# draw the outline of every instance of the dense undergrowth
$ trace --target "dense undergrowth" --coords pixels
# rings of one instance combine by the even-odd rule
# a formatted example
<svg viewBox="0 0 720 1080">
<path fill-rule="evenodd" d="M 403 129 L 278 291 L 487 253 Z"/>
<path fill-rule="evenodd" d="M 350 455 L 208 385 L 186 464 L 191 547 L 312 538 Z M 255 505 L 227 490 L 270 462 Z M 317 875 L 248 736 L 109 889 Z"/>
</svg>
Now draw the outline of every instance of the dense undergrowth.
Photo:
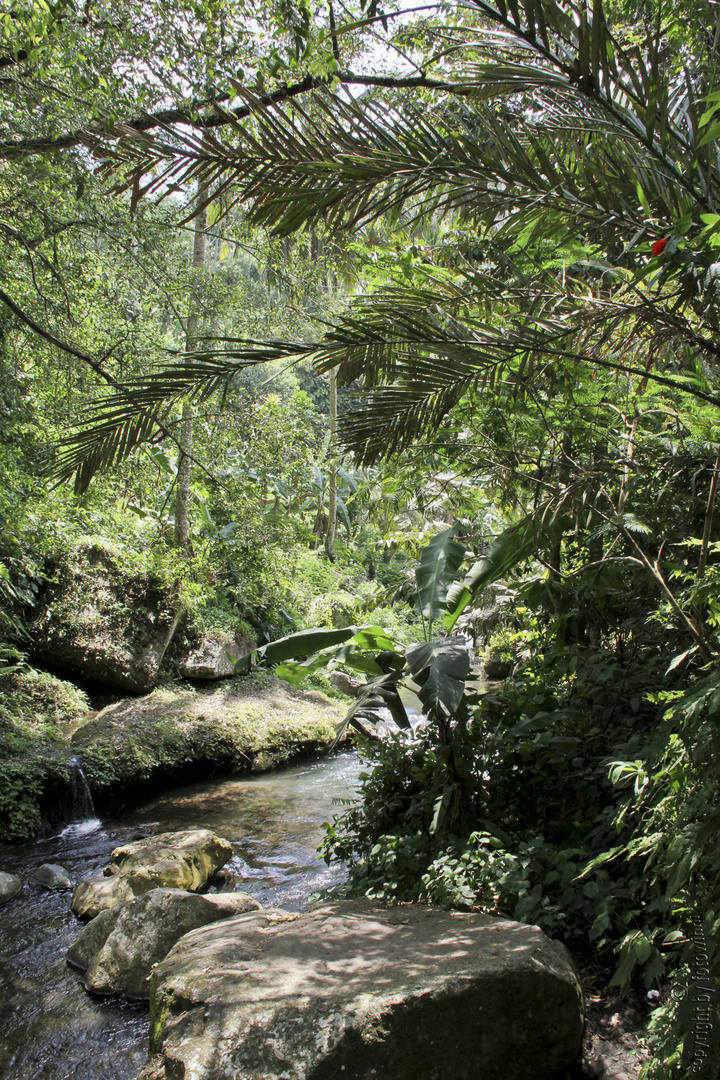
<svg viewBox="0 0 720 1080">
<path fill-rule="evenodd" d="M 482 910 L 537 924 L 581 955 L 595 955 L 615 969 L 611 983 L 626 987 L 632 980 L 660 994 L 662 1004 L 654 1011 L 650 1031 L 652 1058 L 643 1075 L 661 1080 L 688 1075 L 715 1076 L 717 1031 L 720 900 L 718 845 L 720 826 L 720 691 L 716 676 L 699 677 L 690 692 L 681 688 L 684 680 L 666 676 L 667 658 L 650 649 L 614 651 L 588 647 L 550 648 L 520 662 L 509 680 L 481 693 L 445 735 L 432 717 L 410 733 L 402 731 L 362 743 L 366 766 L 361 776 L 360 801 L 337 816 L 325 831 L 324 857 L 349 863 L 349 879 L 342 891 L 387 902 L 419 901 L 468 910 Z"/>
</svg>

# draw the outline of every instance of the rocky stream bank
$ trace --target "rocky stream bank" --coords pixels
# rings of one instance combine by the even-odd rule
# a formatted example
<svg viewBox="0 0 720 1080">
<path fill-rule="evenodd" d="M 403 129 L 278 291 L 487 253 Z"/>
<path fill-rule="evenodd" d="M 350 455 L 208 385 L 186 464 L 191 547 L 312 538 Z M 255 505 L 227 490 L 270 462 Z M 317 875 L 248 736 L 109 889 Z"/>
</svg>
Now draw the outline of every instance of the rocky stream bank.
<svg viewBox="0 0 720 1080">
<path fill-rule="evenodd" d="M 244 772 L 261 772 L 299 758 L 325 753 L 335 739 L 335 725 L 345 714 L 343 704 L 320 693 L 297 691 L 265 671 L 208 684 L 169 683 L 141 697 L 126 699 L 58 724 L 30 750 L 7 756 L 0 764 L 0 840 L 11 841 L 49 833 L 58 826 L 87 817 L 86 794 L 78 783 L 77 766 L 81 766 L 98 812 L 115 811 L 138 804 L 160 789 L 216 776 Z"/>
</svg>

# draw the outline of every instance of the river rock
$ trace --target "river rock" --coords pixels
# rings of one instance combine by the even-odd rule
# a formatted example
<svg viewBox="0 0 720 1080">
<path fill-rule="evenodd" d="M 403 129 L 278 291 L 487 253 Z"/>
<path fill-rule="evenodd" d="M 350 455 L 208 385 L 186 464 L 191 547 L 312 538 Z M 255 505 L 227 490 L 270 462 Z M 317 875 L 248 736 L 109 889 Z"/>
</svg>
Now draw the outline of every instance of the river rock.
<svg viewBox="0 0 720 1080">
<path fill-rule="evenodd" d="M 165 833 L 133 842 L 117 848 L 112 852 L 110 865 L 106 866 L 102 874 L 95 874 L 79 883 L 74 892 L 71 905 L 73 911 L 80 919 L 91 919 L 104 910 L 134 899 L 158 887 L 198 892 L 207 884 L 209 878 L 232 857 L 232 847 L 228 841 L 217 837 L 208 828 L 178 832 Z"/>
<path fill-rule="evenodd" d="M 99 996 L 116 995 L 134 999 L 147 999 L 149 995 L 149 978 L 153 965 L 163 959 L 178 939 L 193 929 L 249 911 L 260 909 L 260 904 L 245 893 L 204 896 L 172 889 L 156 888 L 137 899 L 102 912 L 85 927 L 67 953 L 67 962 L 83 971 L 86 990 Z"/>
<path fill-rule="evenodd" d="M 0 906 L 13 898 L 22 888 L 22 881 L 15 875 L 0 871 Z"/>
<path fill-rule="evenodd" d="M 366 685 L 364 681 L 360 679 L 339 671 L 333 671 L 329 677 L 329 682 L 335 689 L 349 697 L 358 697 Z"/>
<path fill-rule="evenodd" d="M 584 1016 L 582 987 L 567 950 L 536 927 L 483 915 L 448 912 L 419 905 L 379 908 L 368 903 L 336 902 L 297 916 L 272 911 L 251 913 L 191 932 L 178 942 L 151 975 L 151 1060 L 138 1079 L 220 1080 L 230 1076 L 247 1080 L 451 1080 L 544 1080 L 570 1064 L 580 1052 Z"/>
<path fill-rule="evenodd" d="M 511 673 L 514 666 L 514 661 L 510 659 L 502 659 L 491 655 L 484 660 L 483 666 L 485 678 L 493 681 L 506 679 Z"/>
<path fill-rule="evenodd" d="M 215 680 L 236 675 L 234 661 L 254 648 L 254 642 L 245 639 L 240 645 L 235 638 L 212 639 L 205 637 L 199 647 L 179 662 L 179 672 L 185 679 L 202 681 Z"/>
<path fill-rule="evenodd" d="M 36 869 L 30 879 L 31 883 L 40 885 L 49 890 L 67 890 L 72 889 L 74 884 L 65 868 L 58 864 L 43 864 Z"/>
</svg>

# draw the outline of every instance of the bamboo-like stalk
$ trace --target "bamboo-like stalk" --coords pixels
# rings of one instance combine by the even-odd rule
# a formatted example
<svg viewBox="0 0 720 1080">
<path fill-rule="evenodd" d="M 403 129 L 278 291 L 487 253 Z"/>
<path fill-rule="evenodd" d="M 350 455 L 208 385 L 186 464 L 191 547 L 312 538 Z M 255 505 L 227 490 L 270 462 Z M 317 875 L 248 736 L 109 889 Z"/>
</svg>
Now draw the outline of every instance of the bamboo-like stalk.
<svg viewBox="0 0 720 1080">
<path fill-rule="evenodd" d="M 176 484 L 175 507 L 175 545 L 185 550 L 189 547 L 189 532 L 190 477 L 192 460 L 194 409 L 187 397 L 183 402 L 179 445 L 180 451 Z M 199 178 L 197 186 L 197 205 L 202 207 L 194 220 L 194 230 L 192 268 L 193 288 L 190 294 L 186 332 L 185 349 L 188 354 L 197 348 L 201 303 L 197 291 L 206 262 L 207 192 L 207 182 Z"/>
</svg>

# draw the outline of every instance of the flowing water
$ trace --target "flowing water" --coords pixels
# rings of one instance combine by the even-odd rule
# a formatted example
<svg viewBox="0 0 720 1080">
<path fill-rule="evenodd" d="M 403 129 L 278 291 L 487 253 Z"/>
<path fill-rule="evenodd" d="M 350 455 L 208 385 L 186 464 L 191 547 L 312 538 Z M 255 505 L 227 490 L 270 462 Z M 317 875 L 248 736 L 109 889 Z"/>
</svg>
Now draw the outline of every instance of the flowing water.
<svg viewBox="0 0 720 1080">
<path fill-rule="evenodd" d="M 56 835 L 28 845 L 0 848 L 0 869 L 19 875 L 25 884 L 21 893 L 0 911 L 0 1080 L 132 1080 L 146 1059 L 148 1011 L 142 1004 L 93 999 L 83 991 L 78 975 L 65 964 L 65 953 L 81 927 L 69 910 L 70 893 L 50 893 L 28 882 L 33 870 L 45 862 L 62 864 L 76 881 L 105 866 L 113 848 L 139 836 L 193 827 L 209 827 L 232 843 L 234 855 L 227 868 L 239 878 L 235 888 L 251 893 L 263 904 L 303 910 L 310 894 L 342 879 L 343 868 L 328 868 L 316 857 L 324 822 L 340 809 L 335 800 L 353 798 L 361 763 L 356 754 L 346 753 L 333 757 L 250 778 L 242 776 L 173 790 L 120 817 L 86 821 L 68 826 Z"/>
</svg>

